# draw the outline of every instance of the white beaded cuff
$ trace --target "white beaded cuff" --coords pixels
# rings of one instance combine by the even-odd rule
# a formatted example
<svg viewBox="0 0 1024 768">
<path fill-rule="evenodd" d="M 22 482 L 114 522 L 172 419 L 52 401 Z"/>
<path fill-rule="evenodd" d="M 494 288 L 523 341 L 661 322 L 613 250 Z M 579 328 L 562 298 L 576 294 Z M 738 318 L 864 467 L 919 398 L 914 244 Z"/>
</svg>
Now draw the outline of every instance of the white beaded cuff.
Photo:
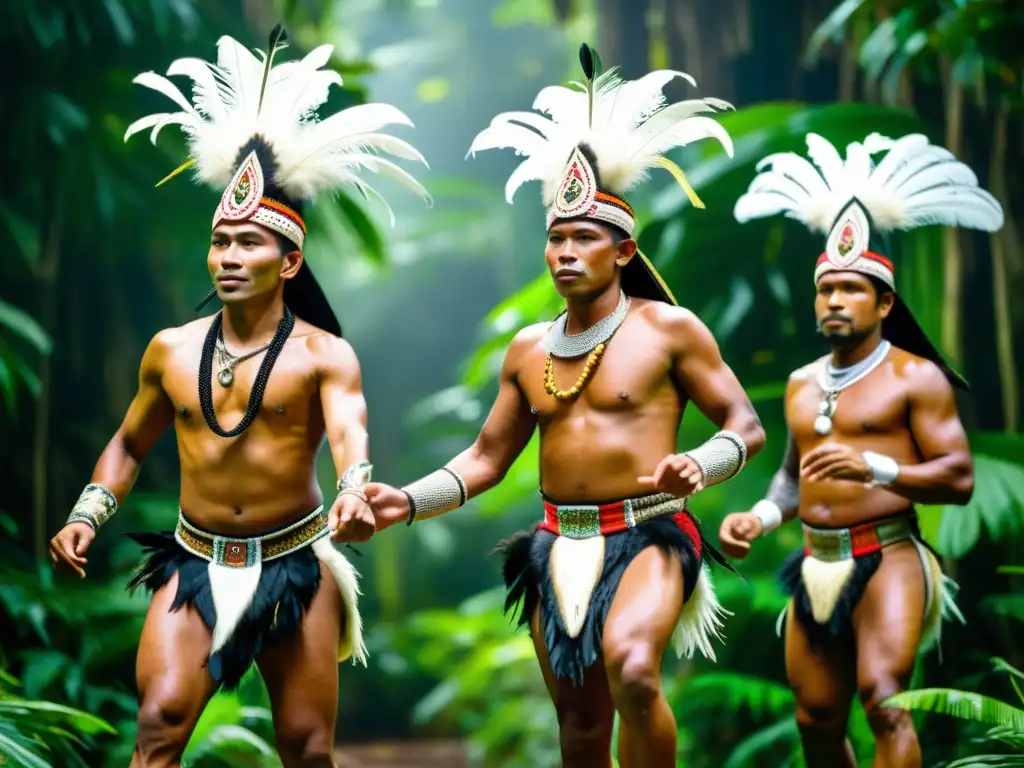
<svg viewBox="0 0 1024 768">
<path fill-rule="evenodd" d="M 411 525 L 414 520 L 434 517 L 462 506 L 467 501 L 468 493 L 465 482 L 459 473 L 449 467 L 444 467 L 400 489 L 409 498 L 410 510 L 407 524 Z"/>
<path fill-rule="evenodd" d="M 702 487 L 707 487 L 732 478 L 745 466 L 747 450 L 744 442 L 738 434 L 729 430 L 724 430 L 717 433 L 704 443 L 691 451 L 685 452 L 702 470 Z"/>
</svg>

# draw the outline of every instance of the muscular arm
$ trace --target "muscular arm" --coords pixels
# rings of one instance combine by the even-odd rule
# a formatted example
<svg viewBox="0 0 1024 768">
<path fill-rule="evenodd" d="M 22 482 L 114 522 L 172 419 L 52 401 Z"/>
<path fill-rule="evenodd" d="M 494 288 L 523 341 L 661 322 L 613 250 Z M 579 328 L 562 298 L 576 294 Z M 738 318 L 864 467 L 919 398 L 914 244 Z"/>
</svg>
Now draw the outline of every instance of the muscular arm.
<svg viewBox="0 0 1024 768">
<path fill-rule="evenodd" d="M 362 388 L 361 371 L 357 356 L 349 343 L 337 337 L 324 335 L 314 337 L 311 341 L 312 350 L 317 359 L 320 396 L 326 434 L 337 475 L 340 479 L 345 470 L 357 462 L 367 460 L 369 455 L 369 444 L 367 428 L 367 408 Z"/>
<path fill-rule="evenodd" d="M 915 503 L 928 504 L 966 504 L 972 496 L 974 484 L 973 464 L 967 438 L 957 412 L 953 390 L 939 368 L 931 363 L 919 366 L 910 384 L 909 405 L 909 427 L 922 459 L 922 463 L 900 465 L 897 480 L 887 487 Z"/>
<path fill-rule="evenodd" d="M 114 494 L 120 504 L 129 493 L 134 485 L 142 463 L 158 439 L 173 422 L 174 414 L 173 404 L 162 386 L 164 363 L 169 350 L 167 335 L 174 331 L 164 331 L 154 337 L 148 345 L 140 364 L 138 389 L 122 423 L 103 451 L 92 473 L 91 482 L 104 486 Z"/>
<path fill-rule="evenodd" d="M 503 363 L 496 399 L 474 443 L 447 464 L 462 476 L 466 484 L 467 500 L 486 491 L 498 484 L 527 445 L 533 433 L 536 421 L 517 383 L 517 375 L 520 357 L 532 342 L 521 333 L 511 343 Z"/>
<path fill-rule="evenodd" d="M 722 430 L 728 430 L 738 434 L 747 446 L 747 461 L 764 447 L 765 433 L 750 401 L 734 373 L 722 358 L 718 345 L 710 331 L 692 312 L 672 308 L 671 314 L 666 318 L 676 357 L 674 372 L 678 381 L 703 414 Z"/>
</svg>

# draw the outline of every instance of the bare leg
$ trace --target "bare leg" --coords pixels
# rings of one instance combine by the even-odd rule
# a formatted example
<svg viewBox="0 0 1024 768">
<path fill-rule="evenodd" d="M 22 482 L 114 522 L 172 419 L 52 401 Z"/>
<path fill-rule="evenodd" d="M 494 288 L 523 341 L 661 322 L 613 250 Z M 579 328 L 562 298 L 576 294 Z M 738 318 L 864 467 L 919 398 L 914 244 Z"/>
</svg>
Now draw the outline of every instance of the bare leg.
<svg viewBox="0 0 1024 768">
<path fill-rule="evenodd" d="M 573 681 L 556 679 L 551 670 L 539 620 L 539 606 L 531 620 L 531 633 L 544 679 L 556 708 L 559 725 L 559 735 L 563 768 L 611 768 L 611 741 L 615 714 L 603 665 L 599 661 L 584 674 L 583 686 L 574 686 Z"/>
<path fill-rule="evenodd" d="M 677 735 L 675 718 L 662 692 L 661 677 L 662 659 L 678 621 L 683 605 L 683 579 L 678 558 L 652 545 L 640 553 L 627 568 L 621 580 L 607 617 L 603 638 L 604 657 L 612 698 L 620 717 L 619 761 L 622 768 L 673 768 L 676 764 Z"/>
<path fill-rule="evenodd" d="M 805 631 L 795 617 L 791 601 L 787 616 L 785 651 L 787 677 L 796 697 L 797 710 L 796 714 L 805 760 L 808 768 L 858 768 L 854 754 L 846 735 L 851 703 L 856 687 L 854 661 L 856 652 L 851 641 L 841 642 L 823 650 L 814 650 L 809 643 Z"/>
<path fill-rule="evenodd" d="M 337 654 L 342 621 L 342 602 L 338 586 L 329 570 L 321 563 L 320 586 L 297 632 L 278 645 L 264 650 L 257 659 L 258 667 L 266 683 L 271 703 L 277 746 L 284 768 L 335 768 L 333 758 L 338 701 L 338 669 Z"/>
<path fill-rule="evenodd" d="M 912 542 L 902 542 L 885 548 L 879 569 L 870 581 L 863 597 L 854 613 L 853 621 L 857 639 L 857 678 L 861 699 L 876 741 L 875 768 L 921 768 L 922 756 L 911 714 L 904 710 L 879 706 L 886 698 L 906 689 L 912 673 L 920 641 L 924 614 L 926 589 L 920 556 Z"/>
<path fill-rule="evenodd" d="M 215 687 L 204 666 L 211 646 L 211 635 L 199 615 L 187 606 L 171 614 L 169 610 L 177 589 L 178 578 L 176 573 L 169 583 L 155 593 L 149 608 L 141 635 L 136 669 L 140 700 L 136 745 L 130 768 L 177 768 L 192 732 Z"/>
</svg>

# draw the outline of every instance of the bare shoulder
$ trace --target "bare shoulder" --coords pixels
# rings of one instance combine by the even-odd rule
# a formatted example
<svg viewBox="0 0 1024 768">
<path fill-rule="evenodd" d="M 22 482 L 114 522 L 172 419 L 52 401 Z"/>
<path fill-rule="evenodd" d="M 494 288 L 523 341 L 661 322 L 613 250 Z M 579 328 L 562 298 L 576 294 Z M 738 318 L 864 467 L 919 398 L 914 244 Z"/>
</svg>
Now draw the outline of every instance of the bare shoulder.
<svg viewBox="0 0 1024 768">
<path fill-rule="evenodd" d="M 635 314 L 652 332 L 665 339 L 668 347 L 675 354 L 705 350 L 717 349 L 717 344 L 711 331 L 695 312 L 686 308 L 660 301 L 633 298 L 632 302 L 636 308 Z"/>
<path fill-rule="evenodd" d="M 550 323 L 542 322 L 524 327 L 517 332 L 510 343 L 507 350 L 506 359 L 516 359 L 532 350 L 541 343 L 550 327 Z"/>
<path fill-rule="evenodd" d="M 141 367 L 147 372 L 156 373 L 162 370 L 167 362 L 174 353 L 182 349 L 200 349 L 214 316 L 206 316 L 182 325 L 163 329 L 156 333 L 149 342 L 144 354 Z"/>
<path fill-rule="evenodd" d="M 318 376 L 340 375 L 347 377 L 358 377 L 360 372 L 358 357 L 352 345 L 345 339 L 303 321 L 297 319 L 292 338 L 309 353 L 314 370 Z"/>
<path fill-rule="evenodd" d="M 953 397 L 953 389 L 945 374 L 936 363 L 896 347 L 892 347 L 889 356 L 889 360 L 898 379 L 905 383 L 907 395 L 911 397 L 938 398 Z"/>
<path fill-rule="evenodd" d="M 825 355 L 796 369 L 789 374 L 788 380 L 789 386 L 800 386 L 806 383 L 815 381 L 828 359 L 828 355 Z"/>
</svg>

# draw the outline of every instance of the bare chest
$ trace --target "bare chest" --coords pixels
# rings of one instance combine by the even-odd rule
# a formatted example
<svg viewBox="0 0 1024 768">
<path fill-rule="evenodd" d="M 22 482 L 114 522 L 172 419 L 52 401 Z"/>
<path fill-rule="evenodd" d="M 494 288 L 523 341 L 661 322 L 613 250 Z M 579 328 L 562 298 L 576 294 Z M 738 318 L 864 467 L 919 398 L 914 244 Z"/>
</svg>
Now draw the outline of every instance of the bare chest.
<svg viewBox="0 0 1024 768">
<path fill-rule="evenodd" d="M 855 439 L 889 435 L 908 430 L 907 399 L 902 382 L 885 369 L 879 369 L 841 392 L 836 399 L 831 419 L 832 427 L 828 437 L 832 439 Z M 801 384 L 787 402 L 786 417 L 791 432 L 798 443 L 810 446 L 824 440 L 815 430 L 815 421 L 823 411 L 824 392 L 815 378 L 811 378 Z"/>
<path fill-rule="evenodd" d="M 540 345 L 525 358 L 519 372 L 518 383 L 540 423 L 566 415 L 584 412 L 614 414 L 627 414 L 644 410 L 655 404 L 673 403 L 678 408 L 679 399 L 670 375 L 672 361 L 666 351 L 648 339 L 646 345 L 637 333 L 624 333 L 624 328 L 607 344 L 605 354 L 587 371 L 588 356 L 568 361 L 552 357 L 548 369 L 548 356 Z M 549 392 L 546 380 L 558 391 L 567 391 L 579 383 L 582 390 L 578 397 L 562 400 Z"/>
<path fill-rule="evenodd" d="M 215 417 L 222 428 L 228 430 L 234 427 L 250 407 L 250 401 L 256 400 L 253 425 L 276 430 L 301 428 L 320 418 L 317 380 L 304 350 L 287 344 L 272 368 L 259 397 L 258 374 L 264 359 L 263 355 L 239 363 L 234 369 L 231 383 L 227 387 L 217 378 L 218 371 L 214 369 L 207 384 Z M 208 431 L 200 399 L 199 372 L 200 354 L 198 350 L 178 352 L 165 372 L 163 384 L 174 405 L 177 430 L 187 432 L 197 429 Z"/>
</svg>

